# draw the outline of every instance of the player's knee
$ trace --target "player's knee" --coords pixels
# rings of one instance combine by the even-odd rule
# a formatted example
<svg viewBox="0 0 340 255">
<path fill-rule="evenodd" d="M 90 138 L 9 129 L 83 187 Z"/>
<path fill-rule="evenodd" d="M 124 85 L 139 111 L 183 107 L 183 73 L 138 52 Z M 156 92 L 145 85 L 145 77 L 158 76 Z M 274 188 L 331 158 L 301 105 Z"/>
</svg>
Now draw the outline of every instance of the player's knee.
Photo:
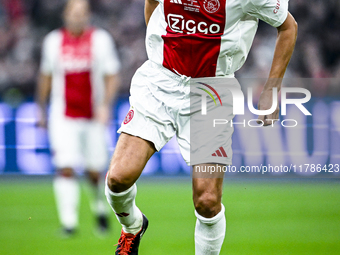
<svg viewBox="0 0 340 255">
<path fill-rule="evenodd" d="M 68 167 L 64 167 L 66 168 L 61 168 L 58 170 L 58 174 L 64 177 L 74 177 L 75 174 L 72 168 Z"/>
<path fill-rule="evenodd" d="M 87 176 L 89 180 L 92 185 L 98 185 L 100 180 L 100 172 L 92 171 L 87 171 Z"/>
<path fill-rule="evenodd" d="M 195 209 L 197 213 L 204 217 L 209 218 L 213 217 L 218 214 L 221 202 L 221 200 L 217 195 L 209 193 L 202 193 L 200 196 L 194 197 L 194 203 Z"/>
<path fill-rule="evenodd" d="M 126 190 L 132 186 L 134 182 L 127 176 L 125 176 L 121 174 L 119 174 L 113 171 L 109 171 L 107 178 L 108 187 L 114 192 L 118 193 Z"/>
</svg>

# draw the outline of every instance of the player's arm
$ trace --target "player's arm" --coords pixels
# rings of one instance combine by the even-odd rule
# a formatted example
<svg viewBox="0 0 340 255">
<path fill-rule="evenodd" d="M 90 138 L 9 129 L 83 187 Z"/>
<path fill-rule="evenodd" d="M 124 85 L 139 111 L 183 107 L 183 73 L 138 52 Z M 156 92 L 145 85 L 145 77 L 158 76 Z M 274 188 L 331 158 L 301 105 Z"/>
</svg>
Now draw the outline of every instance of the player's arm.
<svg viewBox="0 0 340 255">
<path fill-rule="evenodd" d="M 278 93 L 280 91 L 282 79 L 284 76 L 287 67 L 292 55 L 294 49 L 297 36 L 297 24 L 295 20 L 289 12 L 287 17 L 283 24 L 277 28 L 278 33 L 276 43 L 273 59 L 268 81 L 266 83 L 261 94 L 258 105 L 258 110 L 266 110 L 271 108 L 272 104 L 272 94 L 273 88 L 277 88 Z M 273 121 L 266 121 L 266 119 L 278 119 L 279 115 L 279 105 L 277 108 L 272 114 L 259 116 L 258 119 L 263 121 L 265 126 L 267 125 L 271 125 Z"/>
<path fill-rule="evenodd" d="M 150 18 L 153 12 L 158 5 L 159 4 L 158 1 L 154 0 L 145 0 L 145 7 L 144 11 L 145 15 L 145 19 L 146 25 L 148 25 Z"/>
<path fill-rule="evenodd" d="M 117 94 L 117 92 L 119 88 L 120 81 L 118 73 L 113 75 L 111 74 L 109 75 L 105 75 L 104 79 L 105 85 L 105 93 L 104 98 L 103 105 L 101 105 L 99 110 L 97 114 L 97 120 L 102 123 L 104 124 L 108 124 L 108 122 L 111 116 L 111 111 L 113 102 Z"/>
<path fill-rule="evenodd" d="M 47 104 L 51 89 L 52 77 L 51 75 L 40 73 L 40 75 L 38 81 L 37 91 L 36 98 L 37 104 L 39 108 L 38 126 L 43 127 L 47 127 Z"/>
<path fill-rule="evenodd" d="M 277 28 L 278 32 L 273 60 L 270 72 L 269 78 L 283 78 L 287 67 L 292 55 L 294 49 L 297 36 L 297 24 L 295 20 L 289 12 L 287 18 L 283 24 Z M 277 84 L 278 88 L 280 88 L 280 84 Z M 269 88 L 271 84 L 268 84 Z"/>
</svg>

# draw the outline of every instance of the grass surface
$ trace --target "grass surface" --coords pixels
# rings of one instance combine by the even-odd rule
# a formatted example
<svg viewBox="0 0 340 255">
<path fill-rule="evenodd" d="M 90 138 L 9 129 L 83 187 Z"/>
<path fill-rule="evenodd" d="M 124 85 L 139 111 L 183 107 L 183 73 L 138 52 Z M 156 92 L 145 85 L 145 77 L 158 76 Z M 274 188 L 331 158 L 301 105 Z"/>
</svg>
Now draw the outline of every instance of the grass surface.
<svg viewBox="0 0 340 255">
<path fill-rule="evenodd" d="M 333 254 L 340 254 L 340 184 L 335 182 L 319 182 L 295 181 L 291 182 L 275 181 L 236 181 L 230 180 L 225 182 L 223 201 L 226 208 L 227 222 L 227 233 L 221 254 Z M 0 254 L 5 255 L 71 255 L 82 254 L 105 255 L 113 254 L 120 232 L 120 227 L 112 214 L 112 231 L 108 236 L 99 238 L 94 232 L 95 222 L 90 212 L 88 198 L 83 184 L 82 199 L 80 209 L 80 227 L 77 235 L 69 239 L 63 239 L 60 235 L 51 182 L 44 180 L 14 181 L 0 178 Z M 191 197 L 191 184 L 188 176 L 187 181 L 167 180 L 143 180 L 138 183 L 138 190 L 137 203 L 140 208 L 149 218 L 150 224 L 141 244 L 140 255 L 194 254 L 194 230 L 195 220 Z"/>
</svg>

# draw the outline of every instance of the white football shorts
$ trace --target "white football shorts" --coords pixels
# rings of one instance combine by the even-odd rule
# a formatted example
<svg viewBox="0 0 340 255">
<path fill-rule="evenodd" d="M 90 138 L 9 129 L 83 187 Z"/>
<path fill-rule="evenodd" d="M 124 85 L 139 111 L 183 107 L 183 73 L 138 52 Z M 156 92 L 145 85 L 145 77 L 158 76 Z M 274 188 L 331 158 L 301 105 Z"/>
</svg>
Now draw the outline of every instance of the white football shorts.
<svg viewBox="0 0 340 255">
<path fill-rule="evenodd" d="M 179 145 L 182 156 L 188 165 L 193 165 L 207 163 L 232 164 L 232 155 L 231 140 L 233 131 L 233 127 L 229 125 L 217 125 L 213 128 L 212 124 L 214 118 L 227 118 L 231 121 L 234 117 L 232 109 L 232 96 L 229 90 L 219 93 L 220 98 L 223 103 L 223 107 L 212 100 L 207 100 L 208 115 L 202 115 L 201 106 L 201 102 L 202 94 L 207 93 L 202 90 L 195 88 L 202 83 L 207 84 L 223 85 L 227 79 L 231 80 L 239 86 L 238 82 L 233 76 L 226 78 L 192 78 L 182 75 L 178 75 L 161 66 L 154 63 L 148 60 L 138 69 L 132 79 L 129 98 L 130 108 L 118 132 L 119 133 L 123 132 L 152 142 L 158 152 L 175 134 Z M 211 127 L 206 128 L 208 122 Z"/>
<path fill-rule="evenodd" d="M 101 172 L 107 170 L 108 160 L 108 148 L 106 139 L 107 137 L 106 126 L 96 121 L 84 119 L 75 119 L 64 116 L 59 116 L 57 117 L 50 118 L 49 123 L 49 134 L 53 158 L 53 162 L 57 168 L 63 168 L 67 167 L 74 168 L 82 167 L 86 170 Z"/>
</svg>

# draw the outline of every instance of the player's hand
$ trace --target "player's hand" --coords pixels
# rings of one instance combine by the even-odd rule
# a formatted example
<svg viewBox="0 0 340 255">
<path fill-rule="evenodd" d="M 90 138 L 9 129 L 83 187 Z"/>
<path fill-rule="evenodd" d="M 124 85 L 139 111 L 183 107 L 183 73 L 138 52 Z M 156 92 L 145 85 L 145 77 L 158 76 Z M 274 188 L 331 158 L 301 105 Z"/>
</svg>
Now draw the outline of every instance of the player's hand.
<svg viewBox="0 0 340 255">
<path fill-rule="evenodd" d="M 44 128 L 46 129 L 47 127 L 47 118 L 45 117 L 40 117 L 37 122 L 36 125 L 37 127 Z"/>
<path fill-rule="evenodd" d="M 258 104 L 258 110 L 267 110 L 271 108 L 272 107 L 273 99 L 273 93 L 272 89 L 264 89 L 261 94 L 260 97 Z M 264 126 L 273 125 L 273 123 L 277 121 L 279 118 L 279 114 L 280 108 L 279 110 L 279 105 L 278 103 L 275 110 L 273 113 L 266 115 L 262 115 L 258 116 L 258 120 L 257 123 L 259 124 L 263 123 Z"/>
<path fill-rule="evenodd" d="M 102 105 L 98 107 L 95 114 L 95 119 L 99 122 L 105 125 L 108 125 L 109 121 L 110 121 L 111 113 L 110 107 L 103 105 Z"/>
</svg>

